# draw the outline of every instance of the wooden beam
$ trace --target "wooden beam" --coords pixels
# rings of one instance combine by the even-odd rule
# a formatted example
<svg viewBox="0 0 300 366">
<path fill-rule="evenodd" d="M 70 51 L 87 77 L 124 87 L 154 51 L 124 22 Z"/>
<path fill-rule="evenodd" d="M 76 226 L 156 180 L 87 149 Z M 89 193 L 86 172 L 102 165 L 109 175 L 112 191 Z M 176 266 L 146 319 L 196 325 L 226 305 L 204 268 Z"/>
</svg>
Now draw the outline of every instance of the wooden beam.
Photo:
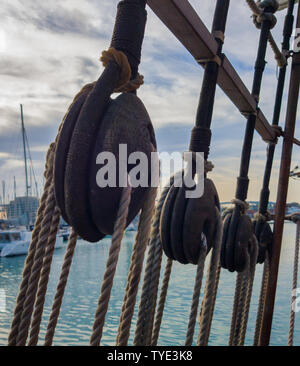
<svg viewBox="0 0 300 366">
<path fill-rule="evenodd" d="M 203 59 L 211 59 L 215 57 L 217 53 L 218 45 L 214 38 L 190 4 L 188 0 L 147 0 L 148 5 L 183 45 L 192 55 L 196 60 Z M 224 56 L 223 62 L 220 68 L 219 73 L 218 84 L 224 92 L 236 106 L 242 114 L 256 113 L 256 102 L 251 94 L 226 56 Z M 258 110 L 256 124 L 256 130 L 261 135 L 264 140 L 273 140 L 276 136 L 274 131 L 262 112 Z"/>
</svg>

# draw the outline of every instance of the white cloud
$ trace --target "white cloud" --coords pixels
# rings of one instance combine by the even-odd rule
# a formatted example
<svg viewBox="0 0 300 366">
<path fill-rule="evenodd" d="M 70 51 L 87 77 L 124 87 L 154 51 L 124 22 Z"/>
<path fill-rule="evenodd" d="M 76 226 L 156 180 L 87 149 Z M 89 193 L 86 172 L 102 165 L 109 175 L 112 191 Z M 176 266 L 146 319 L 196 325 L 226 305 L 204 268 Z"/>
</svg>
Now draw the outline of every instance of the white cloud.
<svg viewBox="0 0 300 366">
<path fill-rule="evenodd" d="M 0 79 L 2 87 L 0 91 L 0 144 L 4 144 L 6 138 L 20 129 L 19 112 L 19 104 L 23 102 L 26 126 L 39 177 L 41 178 L 46 147 L 54 138 L 59 124 L 74 95 L 85 83 L 95 80 L 103 69 L 98 61 L 101 51 L 108 48 L 116 14 L 117 0 L 72 0 L 44 2 L 12 0 L 2 0 L 0 7 L 1 24 L 0 29 Z M 171 128 L 175 125 L 193 126 L 202 82 L 203 71 L 183 47 L 152 12 L 148 8 L 148 20 L 140 70 L 145 76 L 145 84 L 138 93 L 148 110 L 158 135 L 161 128 Z M 245 120 L 222 92 L 218 88 L 216 98 L 213 125 L 213 144 L 210 152 L 217 168 L 212 175 L 218 179 L 218 186 L 222 191 L 222 198 L 227 200 L 234 195 L 235 178 L 238 173 L 240 155 L 245 124 Z M 230 6 L 224 51 L 232 63 L 236 67 L 247 87 L 251 88 L 259 32 L 252 23 L 251 14 L 245 2 L 235 2 Z M 261 106 L 267 118 L 271 119 L 276 87 L 276 66 L 272 52 L 268 51 L 266 73 L 264 77 L 261 100 Z M 250 170 L 251 177 L 256 188 L 250 190 L 251 199 L 255 199 L 261 183 L 264 163 L 265 146 L 256 135 L 253 147 L 253 159 Z M 190 0 L 192 4 L 208 28 L 212 26 L 214 2 L 208 0 L 202 1 Z M 278 25 L 273 31 L 274 36 L 280 46 L 284 12 L 278 14 Z M 281 150 L 277 149 L 274 166 L 274 177 L 277 176 Z M 180 150 L 184 144 L 188 148 L 189 134 L 180 137 Z M 285 120 L 286 93 L 285 92 L 281 123 Z M 300 160 L 300 154 L 296 147 L 293 164 Z M 296 134 L 300 137 L 300 125 L 296 130 Z M 277 180 L 272 179 L 273 189 Z M 5 156 L 0 155 L 0 159 L 5 161 Z M 6 46 L 3 51 L 3 38 Z M 163 141 L 160 150 L 164 149 Z"/>
</svg>

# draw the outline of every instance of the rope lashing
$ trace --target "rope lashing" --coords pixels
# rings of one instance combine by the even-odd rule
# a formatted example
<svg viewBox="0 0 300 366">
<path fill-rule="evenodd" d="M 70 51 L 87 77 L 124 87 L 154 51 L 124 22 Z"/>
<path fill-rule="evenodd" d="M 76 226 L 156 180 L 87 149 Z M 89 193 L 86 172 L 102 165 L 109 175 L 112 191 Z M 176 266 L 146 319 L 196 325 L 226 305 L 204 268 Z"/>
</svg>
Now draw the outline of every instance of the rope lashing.
<svg viewBox="0 0 300 366">
<path fill-rule="evenodd" d="M 76 232 L 72 228 L 68 241 L 68 243 L 64 258 L 60 276 L 55 295 L 49 320 L 47 327 L 44 346 L 51 346 L 53 341 L 55 330 L 58 320 L 63 299 L 64 294 L 70 270 L 75 249 L 77 241 L 77 236 Z"/>
<path fill-rule="evenodd" d="M 264 14 L 263 11 L 264 8 L 269 6 L 274 7 L 277 11 L 278 5 L 277 1 L 273 0 L 264 1 L 257 4 L 254 0 L 246 0 L 249 7 L 253 13 L 253 17 L 254 23 L 258 29 L 265 18 L 271 22 L 271 29 L 276 25 L 276 17 L 271 13 Z M 273 52 L 275 56 L 275 60 L 277 61 L 278 67 L 282 68 L 287 65 L 287 60 L 286 53 L 282 52 L 277 45 L 270 31 L 268 39 L 270 45 Z"/>
<path fill-rule="evenodd" d="M 112 237 L 112 241 L 106 266 L 106 270 L 104 274 L 104 278 L 102 282 L 101 295 L 100 295 L 94 321 L 93 330 L 90 341 L 90 346 L 99 346 L 102 336 L 106 313 L 107 313 L 109 301 L 113 284 L 116 269 L 118 261 L 120 249 L 127 218 L 131 195 L 131 187 L 127 187 L 129 188 L 124 188 L 121 199 L 117 219 L 115 225 L 114 232 Z"/>
<path fill-rule="evenodd" d="M 111 47 L 107 51 L 103 51 L 100 60 L 105 68 L 109 64 L 107 63 L 114 61 L 119 65 L 120 69 L 120 78 L 117 86 L 114 91 L 115 93 L 129 92 L 138 89 L 144 82 L 144 78 L 142 75 L 138 74 L 134 80 L 130 80 L 131 76 L 131 68 L 127 56 L 121 51 L 116 50 L 116 49 Z"/>
<path fill-rule="evenodd" d="M 298 270 L 299 260 L 300 238 L 300 213 L 296 213 L 291 216 L 292 221 L 296 223 L 296 237 L 295 241 L 294 264 L 293 269 L 292 292 L 291 305 L 290 318 L 289 331 L 288 342 L 288 346 L 293 346 L 294 334 L 295 320 L 296 308 L 297 290 Z"/>
<path fill-rule="evenodd" d="M 48 150 L 46 158 L 44 177 L 45 177 L 45 183 L 43 193 L 41 197 L 40 204 L 37 212 L 36 219 L 29 248 L 24 267 L 22 279 L 17 298 L 12 322 L 11 329 L 8 340 L 8 346 L 15 346 L 19 330 L 19 326 L 26 297 L 26 294 L 37 247 L 39 243 L 39 236 L 42 226 L 43 217 L 46 206 L 48 196 L 52 181 L 53 173 L 52 157 L 54 146 L 51 144 Z"/>
</svg>

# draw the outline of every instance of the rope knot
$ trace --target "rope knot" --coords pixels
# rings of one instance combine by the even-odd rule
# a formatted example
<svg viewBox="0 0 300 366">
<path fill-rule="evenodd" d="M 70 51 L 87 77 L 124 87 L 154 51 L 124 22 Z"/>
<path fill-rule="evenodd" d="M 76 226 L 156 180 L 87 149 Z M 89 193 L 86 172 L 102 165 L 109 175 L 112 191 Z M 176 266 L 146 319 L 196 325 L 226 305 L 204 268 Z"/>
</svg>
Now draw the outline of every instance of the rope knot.
<svg viewBox="0 0 300 366">
<path fill-rule="evenodd" d="M 231 201 L 231 202 L 236 205 L 240 207 L 242 212 L 243 213 L 244 213 L 248 210 L 250 206 L 249 206 L 248 202 L 247 202 L 236 198 Z"/>
<path fill-rule="evenodd" d="M 121 51 L 119 51 L 114 48 L 109 48 L 107 51 L 103 51 L 100 60 L 105 68 L 109 62 L 116 62 L 119 66 L 121 71 L 120 74 L 119 84 L 114 91 L 119 93 L 124 92 L 129 92 L 138 89 L 144 82 L 144 77 L 141 75 L 139 73 L 135 79 L 131 80 L 131 68 L 128 60 L 126 55 Z"/>
</svg>

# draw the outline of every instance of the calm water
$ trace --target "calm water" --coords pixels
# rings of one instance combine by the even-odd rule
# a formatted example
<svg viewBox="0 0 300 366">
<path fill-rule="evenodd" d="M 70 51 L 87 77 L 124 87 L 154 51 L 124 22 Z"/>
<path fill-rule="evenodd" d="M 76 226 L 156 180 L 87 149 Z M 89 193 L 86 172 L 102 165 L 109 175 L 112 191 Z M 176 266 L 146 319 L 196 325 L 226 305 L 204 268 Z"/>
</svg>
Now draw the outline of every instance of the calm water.
<svg viewBox="0 0 300 366">
<path fill-rule="evenodd" d="M 89 340 L 102 279 L 110 243 L 108 238 L 100 243 L 94 244 L 79 241 L 76 250 L 63 303 L 54 341 L 54 345 L 87 345 Z M 185 266 L 175 263 L 173 269 L 159 341 L 159 345 L 183 345 L 191 300 L 195 274 L 195 266 L 189 265 Z M 285 227 L 284 240 L 279 277 L 271 344 L 276 345 L 287 345 L 292 271 L 292 261 L 294 250 L 295 226 L 287 222 Z M 106 321 L 102 345 L 114 345 L 130 260 L 132 244 L 135 233 L 126 233 L 123 243 Z M 5 346 L 24 264 L 25 257 L 0 258 L 0 289 L 5 289 L 6 297 L 6 312 L 0 312 L 0 344 Z M 222 271 L 210 341 L 210 345 L 227 345 L 234 290 L 235 274 Z M 59 249 L 55 251 L 45 308 L 40 338 L 42 342 L 64 255 L 64 249 Z M 255 313 L 257 306 L 260 286 L 262 267 L 258 264 L 256 274 L 247 335 L 246 344 L 251 346 L 255 325 Z M 296 316 L 295 335 L 295 345 L 300 345 L 300 314 Z"/>
</svg>

